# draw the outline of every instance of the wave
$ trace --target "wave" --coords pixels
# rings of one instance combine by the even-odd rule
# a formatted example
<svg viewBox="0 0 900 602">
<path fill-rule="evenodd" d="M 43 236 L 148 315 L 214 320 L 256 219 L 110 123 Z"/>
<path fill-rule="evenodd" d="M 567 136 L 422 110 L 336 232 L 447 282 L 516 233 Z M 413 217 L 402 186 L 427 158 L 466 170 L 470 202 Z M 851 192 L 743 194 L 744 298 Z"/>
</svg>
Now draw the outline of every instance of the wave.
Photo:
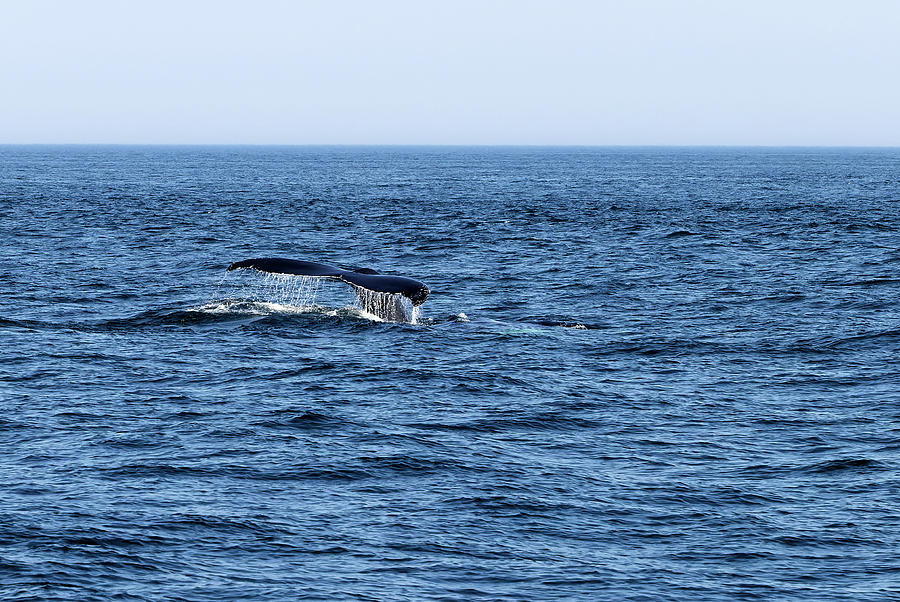
<svg viewBox="0 0 900 602">
<path fill-rule="evenodd" d="M 810 472 L 827 473 L 842 471 L 854 471 L 858 470 L 866 472 L 877 470 L 885 470 L 889 468 L 882 462 L 869 458 L 843 458 L 841 459 L 831 460 L 811 465 L 804 469 Z"/>
<path fill-rule="evenodd" d="M 424 430 L 447 431 L 500 432 L 531 431 L 570 431 L 584 429 L 593 429 L 602 425 L 592 420 L 550 412 L 527 416 L 481 419 L 467 422 L 445 423 L 409 423 L 404 426 Z"/>
<path fill-rule="evenodd" d="M 740 473 L 755 477 L 770 477 L 778 475 L 795 474 L 807 474 L 856 473 L 865 474 L 882 471 L 890 470 L 891 466 L 881 461 L 872 458 L 856 457 L 846 457 L 806 464 L 785 464 L 781 465 L 767 464 L 752 465 L 739 469 Z"/>
<path fill-rule="evenodd" d="M 900 284 L 900 278 L 885 277 L 881 278 L 873 278 L 859 281 L 850 285 L 868 286 L 872 286 L 892 284 Z"/>
<path fill-rule="evenodd" d="M 114 467 L 97 469 L 97 473 L 103 478 L 114 480 L 125 478 L 150 479 L 162 477 L 179 478 L 177 477 L 191 478 L 195 477 L 258 480 L 264 481 L 299 480 L 354 480 L 372 477 L 371 472 L 358 468 L 330 466 L 317 466 L 285 468 L 257 469 L 241 465 L 227 465 L 209 466 L 135 463 Z"/>
<path fill-rule="evenodd" d="M 853 286 L 868 287 L 887 285 L 895 285 L 900 284 L 900 278 L 889 276 L 883 277 L 874 277 L 848 281 L 832 279 L 823 281 L 825 285 L 838 286 L 855 287 Z"/>
<path fill-rule="evenodd" d="M 384 322 L 380 318 L 352 306 L 333 308 L 316 305 L 289 305 L 269 302 L 228 299 L 208 303 L 186 309 L 151 309 L 131 316 L 77 324 L 56 324 L 44 323 L 40 326 L 92 331 L 121 331 L 153 327 L 179 326 L 184 327 L 199 327 L 234 322 L 245 323 L 265 319 L 277 319 L 293 320 L 302 319 L 315 321 L 328 320 L 364 322 Z"/>
<path fill-rule="evenodd" d="M 687 230 L 676 230 L 666 235 L 665 238 L 679 238 L 689 236 L 694 236 L 698 234 Z"/>
<path fill-rule="evenodd" d="M 805 351 L 816 351 L 821 352 L 838 350 L 854 344 L 869 342 L 883 343 L 885 339 L 890 340 L 900 337 L 900 328 L 888 329 L 862 333 L 860 334 L 837 338 L 831 337 L 818 341 L 803 341 L 797 349 Z"/>
<path fill-rule="evenodd" d="M 56 326 L 51 323 L 35 320 L 19 320 L 4 318 L 0 317 L 0 328 L 11 328 L 30 329 L 28 330 L 47 328 L 48 326 L 52 327 Z"/>
<path fill-rule="evenodd" d="M 522 322 L 530 323 L 542 326 L 553 327 L 566 328 L 578 330 L 589 330 L 602 329 L 603 326 L 596 324 L 592 324 L 585 321 L 567 318 L 547 317 L 538 316 L 536 317 L 525 317 Z"/>
<path fill-rule="evenodd" d="M 333 430 L 341 429 L 348 424 L 345 420 L 312 411 L 307 411 L 302 414 L 296 415 L 286 420 L 269 420 L 253 423 L 255 426 L 259 426 L 276 429 L 290 429 L 304 431 Z"/>
<path fill-rule="evenodd" d="M 244 324 L 262 319 L 276 319 L 366 323 L 377 323 L 402 327 L 417 326 L 432 327 L 447 324 L 466 324 L 473 329 L 499 335 L 522 335 L 549 334 L 552 329 L 599 330 L 608 326 L 576 318 L 553 315 L 531 315 L 512 321 L 501 321 L 484 318 L 471 318 L 463 312 L 437 317 L 422 316 L 414 307 L 414 320 L 410 323 L 397 323 L 389 322 L 354 305 L 338 307 L 315 304 L 297 304 L 235 297 L 217 299 L 189 307 L 167 307 L 148 309 L 129 316 L 109 318 L 89 321 L 59 322 L 44 320 L 26 320 L 0 317 L 0 329 L 7 328 L 51 330 L 65 329 L 88 332 L 113 332 L 156 327 L 199 327 L 236 322 Z"/>
<path fill-rule="evenodd" d="M 376 321 L 383 321 L 378 317 L 351 306 L 340 308 L 332 308 L 316 304 L 304 305 L 295 305 L 261 301 L 251 301 L 240 299 L 228 299 L 211 302 L 186 311 L 214 316 L 248 316 L 292 315 L 311 314 L 334 317 L 354 317 Z"/>
</svg>

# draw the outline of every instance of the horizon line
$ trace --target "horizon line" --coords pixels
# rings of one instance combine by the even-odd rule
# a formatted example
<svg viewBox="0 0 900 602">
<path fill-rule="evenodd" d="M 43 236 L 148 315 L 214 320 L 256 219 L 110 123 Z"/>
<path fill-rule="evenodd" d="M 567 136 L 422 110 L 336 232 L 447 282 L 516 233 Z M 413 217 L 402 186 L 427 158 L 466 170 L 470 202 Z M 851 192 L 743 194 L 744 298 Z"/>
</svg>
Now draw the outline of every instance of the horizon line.
<svg viewBox="0 0 900 602">
<path fill-rule="evenodd" d="M 414 147 L 445 148 L 626 148 L 771 148 L 793 149 L 808 148 L 833 149 L 899 149 L 900 145 L 866 144 L 719 144 L 712 143 L 696 144 L 548 144 L 532 143 L 525 144 L 509 143 L 276 143 L 216 142 L 212 143 L 200 142 L 0 142 L 0 147 L 23 146 L 96 146 L 143 147 L 326 147 L 364 148 L 387 147 L 409 148 Z"/>
</svg>

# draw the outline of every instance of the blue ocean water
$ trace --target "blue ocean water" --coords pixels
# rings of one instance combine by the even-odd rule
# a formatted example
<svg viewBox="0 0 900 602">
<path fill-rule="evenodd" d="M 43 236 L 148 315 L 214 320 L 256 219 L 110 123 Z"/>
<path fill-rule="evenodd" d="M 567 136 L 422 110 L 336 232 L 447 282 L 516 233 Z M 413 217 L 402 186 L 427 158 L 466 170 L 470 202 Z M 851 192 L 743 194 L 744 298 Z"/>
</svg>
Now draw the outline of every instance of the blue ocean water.
<svg viewBox="0 0 900 602">
<path fill-rule="evenodd" d="M 260 600 L 264 599 L 451 600 L 900 600 L 900 229 L 900 149 L 449 148 L 417 147 L 6 147 L 0 154 L 0 598 L 30 600 Z M 415 325 L 373 321 L 353 307 L 354 297 L 342 284 L 325 282 L 317 293 L 247 273 L 225 273 L 229 262 L 260 256 L 293 257 L 416 277 L 433 290 Z"/>
</svg>

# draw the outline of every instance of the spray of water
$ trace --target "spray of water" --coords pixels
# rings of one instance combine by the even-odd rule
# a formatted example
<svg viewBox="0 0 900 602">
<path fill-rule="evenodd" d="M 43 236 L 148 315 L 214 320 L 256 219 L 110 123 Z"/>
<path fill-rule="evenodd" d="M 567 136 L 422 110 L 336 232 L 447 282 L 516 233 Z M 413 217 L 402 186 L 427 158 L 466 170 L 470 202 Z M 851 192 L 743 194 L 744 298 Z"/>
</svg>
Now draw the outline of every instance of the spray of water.
<svg viewBox="0 0 900 602">
<path fill-rule="evenodd" d="M 357 297 L 357 305 L 366 316 L 374 319 L 387 321 L 416 323 L 416 319 L 418 315 L 418 307 L 414 307 L 411 301 L 402 295 L 377 292 L 358 287 L 353 287 Z"/>
<path fill-rule="evenodd" d="M 322 280 L 319 278 L 266 273 L 262 282 L 263 295 L 266 300 L 284 305 L 304 307 L 315 306 Z"/>
<path fill-rule="evenodd" d="M 310 308 L 317 307 L 317 300 L 321 286 L 321 278 L 268 273 L 264 274 L 241 274 L 231 278 L 224 279 L 218 285 L 214 296 L 217 301 L 238 300 L 276 306 L 284 306 L 294 308 Z"/>
<path fill-rule="evenodd" d="M 381 293 L 358 287 L 352 287 L 356 299 L 351 305 L 345 295 L 349 290 L 344 285 L 331 287 L 323 286 L 324 278 L 270 273 L 261 274 L 254 272 L 234 274 L 219 282 L 214 296 L 216 301 L 209 310 L 216 311 L 232 311 L 250 302 L 263 311 L 318 311 L 327 309 L 319 304 L 319 298 L 324 295 L 327 303 L 333 307 L 348 304 L 348 308 L 366 318 L 376 321 L 389 321 L 417 323 L 420 313 L 418 307 L 414 307 L 409 299 L 399 294 Z"/>
</svg>

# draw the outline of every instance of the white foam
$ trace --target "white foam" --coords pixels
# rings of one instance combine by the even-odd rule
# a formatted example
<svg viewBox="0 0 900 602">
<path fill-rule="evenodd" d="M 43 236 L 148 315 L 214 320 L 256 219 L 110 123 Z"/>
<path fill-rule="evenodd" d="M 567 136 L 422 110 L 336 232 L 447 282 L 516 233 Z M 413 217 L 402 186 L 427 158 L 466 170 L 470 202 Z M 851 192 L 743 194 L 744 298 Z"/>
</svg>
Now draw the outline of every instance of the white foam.
<svg viewBox="0 0 900 602">
<path fill-rule="evenodd" d="M 192 311 L 215 314 L 239 314 L 266 315 L 274 313 L 298 313 L 321 312 L 328 309 L 317 305 L 288 305 L 279 303 L 255 301 L 249 301 L 245 299 L 225 299 L 208 303 L 198 307 L 192 308 Z"/>
</svg>

